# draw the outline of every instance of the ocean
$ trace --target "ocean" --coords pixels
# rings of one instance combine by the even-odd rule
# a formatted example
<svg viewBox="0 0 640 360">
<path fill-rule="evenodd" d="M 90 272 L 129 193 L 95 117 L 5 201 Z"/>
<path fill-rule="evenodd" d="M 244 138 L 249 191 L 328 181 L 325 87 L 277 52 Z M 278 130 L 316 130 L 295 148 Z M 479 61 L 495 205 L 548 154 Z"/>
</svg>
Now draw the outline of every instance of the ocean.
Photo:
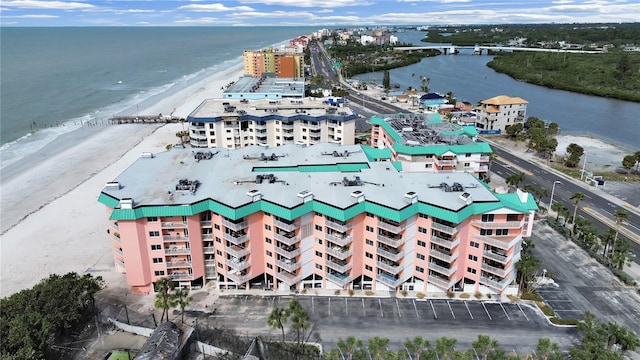
<svg viewBox="0 0 640 360">
<path fill-rule="evenodd" d="M 57 138 L 79 128 L 87 122 L 105 123 L 110 117 L 120 114 L 132 115 L 155 99 L 170 95 L 231 65 L 242 61 L 242 51 L 280 45 L 295 37 L 312 33 L 318 27 L 102 27 L 18 28 L 5 27 L 0 30 L 0 90 L 0 152 L 2 167 L 38 150 Z"/>
</svg>

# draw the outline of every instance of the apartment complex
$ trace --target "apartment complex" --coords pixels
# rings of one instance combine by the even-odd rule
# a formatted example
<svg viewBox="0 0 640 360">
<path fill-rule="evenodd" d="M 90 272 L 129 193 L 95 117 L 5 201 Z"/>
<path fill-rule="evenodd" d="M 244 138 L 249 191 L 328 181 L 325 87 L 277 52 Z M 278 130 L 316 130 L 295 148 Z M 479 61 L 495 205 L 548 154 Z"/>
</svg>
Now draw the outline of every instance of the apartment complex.
<svg viewBox="0 0 640 360">
<path fill-rule="evenodd" d="M 480 104 L 476 109 L 477 118 L 476 121 L 476 126 L 481 133 L 500 133 L 505 130 L 509 126 L 518 123 L 524 124 L 526 117 L 526 111 L 528 102 L 518 97 L 512 97 L 502 95 L 481 101 Z"/>
<path fill-rule="evenodd" d="M 391 162 L 376 161 L 359 145 L 321 144 L 307 147 L 287 145 L 272 149 L 253 146 L 227 151 L 176 149 L 157 154 L 145 154 L 103 189 L 98 200 L 106 206 L 116 270 L 126 273 L 128 283 L 134 293 L 152 293 L 154 282 L 163 277 L 173 279 L 179 286 L 200 287 L 212 282 L 220 288 L 264 287 L 282 289 L 369 289 L 381 291 L 398 291 L 402 289 L 432 293 L 450 291 L 504 294 L 515 292 L 515 263 L 519 260 L 522 238 L 530 236 L 536 205 L 531 195 L 524 192 L 496 194 L 471 174 L 463 173 L 431 174 L 398 172 Z"/>
<path fill-rule="evenodd" d="M 335 106 L 318 98 L 291 98 L 278 100 L 264 99 L 255 100 L 241 99 L 207 99 L 188 116 L 190 141 L 192 147 L 201 148 L 214 147 L 226 149 L 233 149 L 253 145 L 273 147 L 287 144 L 310 145 L 326 142 L 344 145 L 354 144 L 356 114 L 348 108 Z"/>
<path fill-rule="evenodd" d="M 391 154 L 391 160 L 400 162 L 402 171 L 411 172 L 424 172 L 443 173 L 466 172 L 471 173 L 478 177 L 483 178 L 488 175 L 488 165 L 492 151 L 489 144 L 477 140 L 478 133 L 474 126 L 461 126 L 457 124 L 442 121 L 440 115 L 435 113 L 415 114 L 411 113 L 405 114 L 374 115 L 369 121 L 372 125 L 371 134 L 371 146 L 380 149 L 389 149 Z"/>
<path fill-rule="evenodd" d="M 263 50 L 245 50 L 243 54 L 244 68 L 245 75 L 260 77 L 265 73 L 273 73 L 276 77 L 293 78 L 304 78 L 304 57 L 301 47 L 293 47 L 298 50 L 279 51 L 271 48 Z"/>
</svg>

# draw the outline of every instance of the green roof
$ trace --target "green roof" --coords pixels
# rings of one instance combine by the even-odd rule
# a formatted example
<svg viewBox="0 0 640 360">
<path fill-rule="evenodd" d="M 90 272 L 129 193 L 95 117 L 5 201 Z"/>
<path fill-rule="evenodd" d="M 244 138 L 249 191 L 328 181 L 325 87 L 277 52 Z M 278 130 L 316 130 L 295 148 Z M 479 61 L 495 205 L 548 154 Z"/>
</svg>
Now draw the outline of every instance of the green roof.
<svg viewBox="0 0 640 360">
<path fill-rule="evenodd" d="M 382 149 L 375 148 L 365 145 L 361 145 L 361 146 L 369 161 L 372 161 L 387 160 L 392 158 L 392 155 L 390 149 L 386 148 Z"/>
</svg>

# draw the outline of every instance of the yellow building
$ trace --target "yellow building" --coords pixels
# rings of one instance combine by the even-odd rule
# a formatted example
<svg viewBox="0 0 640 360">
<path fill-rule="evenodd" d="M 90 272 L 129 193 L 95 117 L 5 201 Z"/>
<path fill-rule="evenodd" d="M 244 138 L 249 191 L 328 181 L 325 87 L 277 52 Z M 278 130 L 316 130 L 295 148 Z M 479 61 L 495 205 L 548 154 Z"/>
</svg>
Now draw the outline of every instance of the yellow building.
<svg viewBox="0 0 640 360">
<path fill-rule="evenodd" d="M 243 54 L 245 75 L 257 77 L 261 77 L 263 73 L 273 73 L 278 77 L 298 78 L 304 76 L 303 54 L 301 53 L 278 51 L 271 48 L 263 50 L 245 50 Z"/>
</svg>

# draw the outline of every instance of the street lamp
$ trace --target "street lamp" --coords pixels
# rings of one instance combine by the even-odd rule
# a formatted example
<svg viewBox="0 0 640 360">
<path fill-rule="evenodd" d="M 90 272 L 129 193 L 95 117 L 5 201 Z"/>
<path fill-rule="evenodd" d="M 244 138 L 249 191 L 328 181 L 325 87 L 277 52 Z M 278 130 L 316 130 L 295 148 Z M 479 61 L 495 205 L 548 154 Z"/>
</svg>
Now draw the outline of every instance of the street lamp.
<svg viewBox="0 0 640 360">
<path fill-rule="evenodd" d="M 580 179 L 582 180 L 585 173 L 587 158 L 587 153 L 585 150 L 584 154 L 584 158 L 583 167 L 581 173 L 581 177 Z"/>
<path fill-rule="evenodd" d="M 550 197 L 549 210 L 551 210 L 553 201 L 554 191 L 555 193 L 555 188 L 556 184 L 561 184 L 561 181 L 555 180 L 557 181 L 554 181 L 552 188 L 551 196 Z"/>
</svg>

